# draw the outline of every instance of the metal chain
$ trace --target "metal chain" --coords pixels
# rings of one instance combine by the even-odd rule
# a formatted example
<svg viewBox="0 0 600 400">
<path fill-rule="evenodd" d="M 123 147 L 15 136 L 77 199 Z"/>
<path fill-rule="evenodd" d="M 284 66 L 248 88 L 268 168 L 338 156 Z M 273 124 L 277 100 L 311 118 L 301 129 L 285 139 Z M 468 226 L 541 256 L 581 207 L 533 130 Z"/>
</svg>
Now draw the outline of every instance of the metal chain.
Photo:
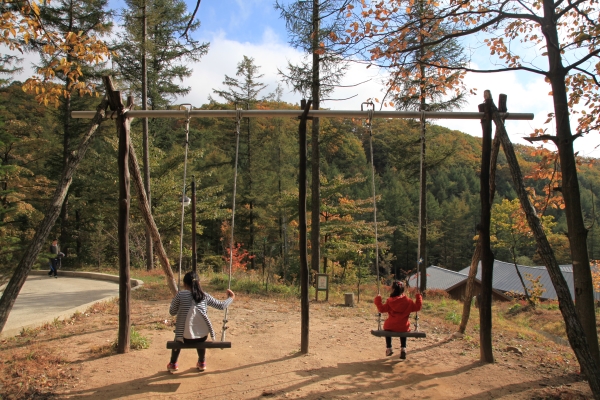
<svg viewBox="0 0 600 400">
<path fill-rule="evenodd" d="M 241 114 L 242 109 L 236 109 L 236 148 L 234 170 L 234 178 L 232 202 L 231 232 L 230 239 L 230 251 L 229 270 L 228 289 L 231 290 L 232 271 L 233 257 L 234 237 L 235 215 L 237 184 L 238 169 L 239 147 L 240 136 Z M 225 339 L 228 319 L 227 320 L 228 308 L 225 309 L 222 330 L 221 339 L 222 343 Z"/>
<path fill-rule="evenodd" d="M 189 144 L 189 134 L 190 114 L 191 104 L 184 104 L 180 105 L 180 109 L 185 106 L 190 106 L 185 108 L 186 123 L 185 136 L 185 147 L 184 166 L 183 185 L 181 199 L 181 218 L 180 241 L 179 268 L 178 269 L 178 290 L 180 290 L 181 282 L 182 257 L 183 253 L 183 244 L 184 226 L 185 204 L 186 181 L 187 167 L 187 163 Z"/>
<path fill-rule="evenodd" d="M 371 102 L 366 102 L 361 104 L 361 111 L 364 111 L 364 106 L 366 105 L 368 113 L 365 125 L 367 133 L 369 136 L 370 158 L 371 164 L 371 177 L 373 204 L 373 222 L 375 242 L 376 251 L 375 254 L 375 265 L 377 277 L 377 294 L 380 295 L 380 285 L 379 264 L 378 260 L 379 256 L 378 235 L 377 220 L 376 191 L 375 180 L 375 172 L 373 152 L 373 146 L 372 123 L 374 112 L 374 104 Z M 381 330 L 381 313 L 378 313 L 378 330 Z"/>
</svg>

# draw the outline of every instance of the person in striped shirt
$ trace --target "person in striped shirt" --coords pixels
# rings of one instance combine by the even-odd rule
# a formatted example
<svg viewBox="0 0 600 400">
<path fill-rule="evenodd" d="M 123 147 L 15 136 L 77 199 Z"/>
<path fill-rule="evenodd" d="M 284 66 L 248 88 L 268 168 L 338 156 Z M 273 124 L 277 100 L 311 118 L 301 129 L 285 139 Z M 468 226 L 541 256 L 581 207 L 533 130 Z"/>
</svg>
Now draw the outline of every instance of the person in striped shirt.
<svg viewBox="0 0 600 400">
<path fill-rule="evenodd" d="M 197 272 L 191 271 L 186 273 L 183 279 L 184 289 L 179 291 L 172 301 L 169 310 L 170 314 L 177 316 L 176 321 L 175 340 L 187 343 L 202 342 L 206 341 L 209 334 L 214 342 L 215 338 L 215 332 L 207 314 L 207 307 L 210 306 L 219 310 L 223 310 L 229 306 L 233 301 L 235 295 L 231 290 L 227 290 L 227 300 L 221 301 L 216 299 L 202 290 Z M 167 369 L 171 372 L 178 371 L 178 366 L 177 361 L 181 349 L 173 349 Z M 206 349 L 197 349 L 198 356 L 197 369 L 203 372 L 206 368 L 206 361 L 205 357 Z"/>
</svg>

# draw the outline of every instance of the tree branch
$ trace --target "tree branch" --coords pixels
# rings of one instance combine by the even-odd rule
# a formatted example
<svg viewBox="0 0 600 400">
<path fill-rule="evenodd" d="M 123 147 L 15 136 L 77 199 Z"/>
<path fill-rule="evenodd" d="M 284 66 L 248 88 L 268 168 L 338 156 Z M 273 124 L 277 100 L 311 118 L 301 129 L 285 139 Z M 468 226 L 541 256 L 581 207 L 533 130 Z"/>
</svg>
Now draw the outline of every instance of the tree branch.
<svg viewBox="0 0 600 400">
<path fill-rule="evenodd" d="M 523 139 L 533 144 L 533 142 L 550 140 L 556 144 L 557 136 L 547 135 L 539 135 L 541 136 L 533 137 L 524 137 Z"/>
</svg>

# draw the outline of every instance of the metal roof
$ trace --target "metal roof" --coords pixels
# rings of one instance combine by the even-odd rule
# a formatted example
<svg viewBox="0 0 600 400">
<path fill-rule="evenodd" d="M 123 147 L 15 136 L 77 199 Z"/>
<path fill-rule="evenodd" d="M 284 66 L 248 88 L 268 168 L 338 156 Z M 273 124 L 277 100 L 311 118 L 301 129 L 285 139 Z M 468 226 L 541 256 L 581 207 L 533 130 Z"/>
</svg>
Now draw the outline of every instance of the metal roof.
<svg viewBox="0 0 600 400">
<path fill-rule="evenodd" d="M 523 288 L 516 271 L 514 264 L 496 260 L 494 260 L 492 285 L 494 289 L 500 290 L 504 292 L 510 291 L 519 293 L 523 293 Z M 542 266 L 533 267 L 529 266 L 517 265 L 526 285 L 530 288 L 532 284 L 527 279 L 526 274 L 531 274 L 533 280 L 540 276 L 540 282 L 545 290 L 541 297 L 543 299 L 552 299 L 556 300 L 557 296 L 546 267 Z M 569 288 L 572 297 L 574 300 L 574 289 L 572 265 L 561 265 L 560 268 Z M 477 279 L 481 279 L 481 261 L 478 265 Z M 460 274 L 468 275 L 469 267 L 459 271 Z M 595 292 L 595 299 L 600 301 L 600 292 Z"/>
<path fill-rule="evenodd" d="M 435 266 L 431 266 L 427 268 L 427 289 L 439 289 L 446 290 L 449 288 L 466 279 L 466 275 L 458 272 Z M 409 280 L 409 284 L 412 288 L 416 286 L 416 275 L 412 275 Z"/>
</svg>

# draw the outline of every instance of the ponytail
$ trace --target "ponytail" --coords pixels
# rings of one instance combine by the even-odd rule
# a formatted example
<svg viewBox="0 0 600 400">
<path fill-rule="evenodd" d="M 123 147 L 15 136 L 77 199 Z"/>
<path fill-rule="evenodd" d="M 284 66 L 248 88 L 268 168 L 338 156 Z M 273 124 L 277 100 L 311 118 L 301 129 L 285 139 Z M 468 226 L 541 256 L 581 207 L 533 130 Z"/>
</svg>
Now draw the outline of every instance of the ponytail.
<svg viewBox="0 0 600 400">
<path fill-rule="evenodd" d="M 392 292 L 390 296 L 391 297 L 395 297 L 399 296 L 404 293 L 405 287 L 404 288 L 404 283 L 401 281 L 394 281 L 392 284 Z"/>
<path fill-rule="evenodd" d="M 204 293 L 201 287 L 199 277 L 195 271 L 190 271 L 184 276 L 183 280 L 184 284 L 190 287 L 192 296 L 196 303 L 200 303 L 204 298 Z"/>
</svg>

